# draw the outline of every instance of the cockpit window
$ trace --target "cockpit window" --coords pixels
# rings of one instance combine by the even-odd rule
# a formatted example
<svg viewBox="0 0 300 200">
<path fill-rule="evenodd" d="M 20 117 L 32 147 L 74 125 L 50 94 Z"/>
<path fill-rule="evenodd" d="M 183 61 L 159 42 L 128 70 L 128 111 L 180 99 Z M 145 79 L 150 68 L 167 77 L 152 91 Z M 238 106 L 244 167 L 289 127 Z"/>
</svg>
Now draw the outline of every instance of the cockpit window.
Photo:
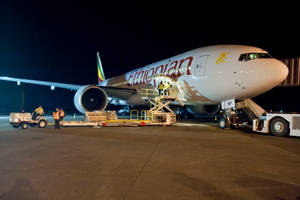
<svg viewBox="0 0 300 200">
<path fill-rule="evenodd" d="M 239 61 L 243 61 L 243 62 L 256 59 L 265 58 L 273 58 L 267 53 L 248 53 L 244 54 L 241 54 L 239 58 Z"/>
</svg>

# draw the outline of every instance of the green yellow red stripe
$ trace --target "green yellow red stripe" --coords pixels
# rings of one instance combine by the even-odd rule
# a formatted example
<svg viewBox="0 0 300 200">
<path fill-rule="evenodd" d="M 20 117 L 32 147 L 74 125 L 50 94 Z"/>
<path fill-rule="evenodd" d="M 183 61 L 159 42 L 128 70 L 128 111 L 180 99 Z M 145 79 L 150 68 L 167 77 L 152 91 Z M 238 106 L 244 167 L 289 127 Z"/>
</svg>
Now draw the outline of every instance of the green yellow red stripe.
<svg viewBox="0 0 300 200">
<path fill-rule="evenodd" d="M 105 80 L 105 77 L 103 72 L 102 65 L 100 60 L 99 53 L 97 53 L 97 60 L 98 74 L 98 78 L 99 82 L 101 82 Z"/>
</svg>

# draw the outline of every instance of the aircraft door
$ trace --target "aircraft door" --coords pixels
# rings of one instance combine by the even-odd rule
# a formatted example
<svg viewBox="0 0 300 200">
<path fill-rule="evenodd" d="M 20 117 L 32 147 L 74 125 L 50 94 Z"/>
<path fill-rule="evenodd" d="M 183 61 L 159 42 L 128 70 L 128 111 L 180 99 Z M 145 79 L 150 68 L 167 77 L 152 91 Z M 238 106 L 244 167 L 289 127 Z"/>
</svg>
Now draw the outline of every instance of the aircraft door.
<svg viewBox="0 0 300 200">
<path fill-rule="evenodd" d="M 208 56 L 209 55 L 202 55 L 197 58 L 197 61 L 192 72 L 192 74 L 196 77 L 204 77 L 206 73 L 206 64 Z"/>
</svg>

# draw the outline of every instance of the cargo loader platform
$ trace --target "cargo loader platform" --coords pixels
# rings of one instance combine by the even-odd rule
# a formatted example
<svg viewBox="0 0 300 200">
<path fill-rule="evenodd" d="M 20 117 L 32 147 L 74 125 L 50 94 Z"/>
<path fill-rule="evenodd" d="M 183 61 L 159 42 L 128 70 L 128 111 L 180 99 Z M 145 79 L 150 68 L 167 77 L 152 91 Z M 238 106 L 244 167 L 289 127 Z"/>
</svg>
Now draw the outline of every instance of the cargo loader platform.
<svg viewBox="0 0 300 200">
<path fill-rule="evenodd" d="M 149 102 L 150 106 L 149 110 L 141 110 L 143 111 L 135 110 L 130 110 L 130 119 L 118 119 L 115 111 L 102 111 L 86 112 L 84 121 L 63 121 L 60 126 L 67 127 L 93 127 L 130 126 L 167 126 L 176 123 L 176 115 L 169 106 L 171 102 L 176 101 L 183 106 L 183 102 L 173 95 L 159 95 L 156 89 L 143 89 L 141 93 L 143 99 Z"/>
</svg>

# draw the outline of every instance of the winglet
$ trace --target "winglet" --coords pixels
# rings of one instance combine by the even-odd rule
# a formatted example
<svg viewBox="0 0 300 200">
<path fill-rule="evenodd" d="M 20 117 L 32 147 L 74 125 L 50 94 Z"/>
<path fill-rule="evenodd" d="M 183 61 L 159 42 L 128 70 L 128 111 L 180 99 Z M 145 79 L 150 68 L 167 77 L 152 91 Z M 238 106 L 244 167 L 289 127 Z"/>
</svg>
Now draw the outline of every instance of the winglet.
<svg viewBox="0 0 300 200">
<path fill-rule="evenodd" d="M 104 73 L 103 71 L 102 64 L 100 59 L 99 52 L 97 52 L 97 61 L 98 75 L 98 81 L 99 83 L 104 81 L 105 79 Z"/>
</svg>

